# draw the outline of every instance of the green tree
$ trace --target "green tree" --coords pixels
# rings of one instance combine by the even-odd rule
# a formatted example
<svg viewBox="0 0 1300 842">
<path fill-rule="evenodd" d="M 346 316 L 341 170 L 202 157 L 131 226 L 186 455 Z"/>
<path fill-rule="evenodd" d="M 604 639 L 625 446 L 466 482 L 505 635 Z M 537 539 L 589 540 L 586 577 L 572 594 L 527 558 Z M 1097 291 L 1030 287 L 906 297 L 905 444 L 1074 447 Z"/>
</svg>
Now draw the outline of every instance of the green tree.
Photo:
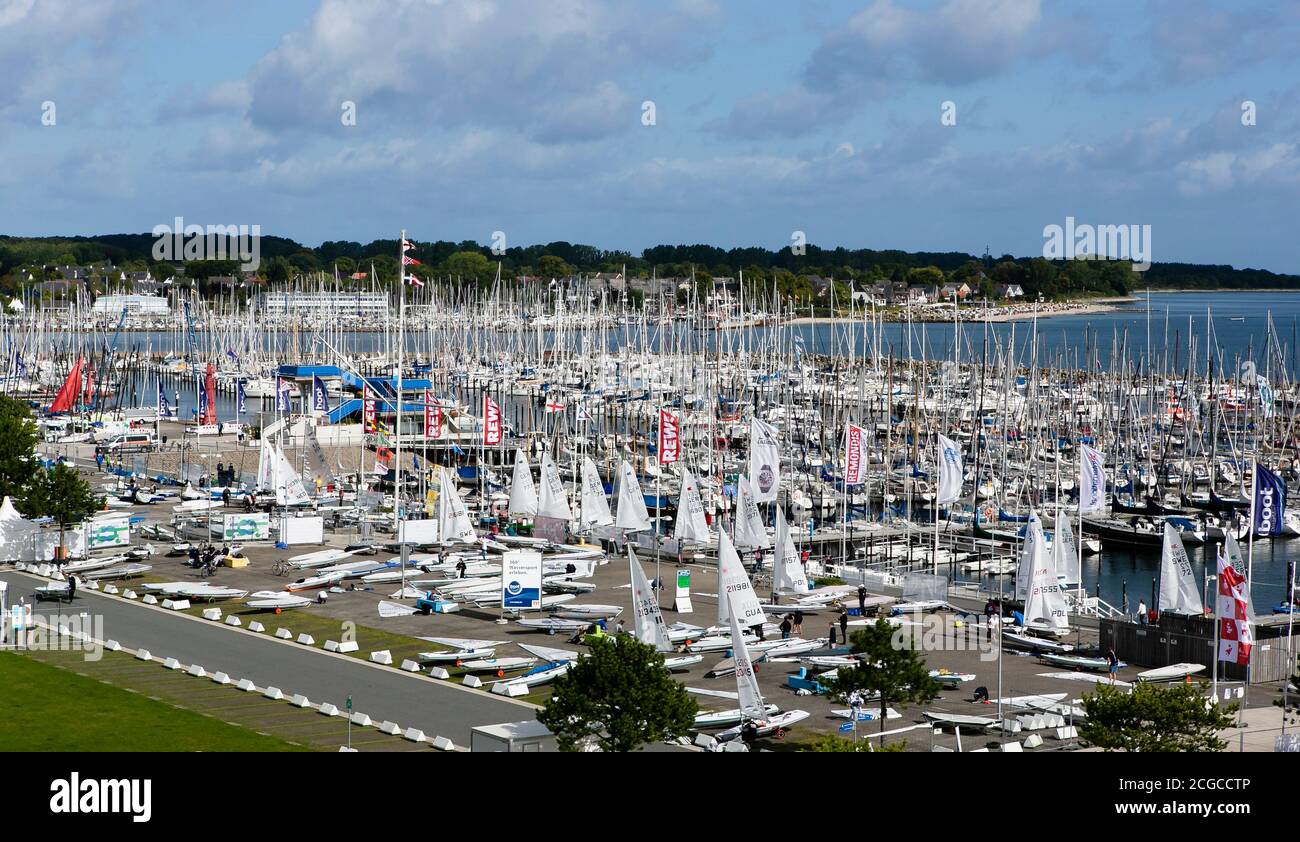
<svg viewBox="0 0 1300 842">
<path fill-rule="evenodd" d="M 1217 733 L 1233 725 L 1237 704 L 1222 706 L 1207 703 L 1205 684 L 1180 684 L 1164 687 L 1140 681 L 1127 691 L 1099 683 L 1096 692 L 1083 695 L 1083 705 L 1087 718 L 1080 730 L 1080 737 L 1086 742 L 1107 751 L 1120 750 L 1146 752 L 1200 752 L 1221 751 L 1227 746 Z"/>
<path fill-rule="evenodd" d="M 50 470 L 36 472 L 26 496 L 24 512 L 30 517 L 51 517 L 60 527 L 60 548 L 64 546 L 65 526 L 83 521 L 103 507 L 104 499 L 95 497 L 89 485 L 74 469 L 60 463 Z"/>
<path fill-rule="evenodd" d="M 881 617 L 875 624 L 853 634 L 851 638 L 851 651 L 859 657 L 860 665 L 852 668 L 840 668 L 831 684 L 833 693 L 845 699 L 855 690 L 869 697 L 878 694 L 880 731 L 884 730 L 887 709 L 891 704 L 896 705 L 929 701 L 938 695 L 939 686 L 929 675 L 929 669 L 922 656 L 910 646 L 912 639 L 900 632 L 885 619 Z"/>
<path fill-rule="evenodd" d="M 459 251 L 449 256 L 444 264 L 444 269 L 452 279 L 470 283 L 481 282 L 491 280 L 495 273 L 495 267 L 490 260 L 481 253 L 474 251 Z"/>
<path fill-rule="evenodd" d="M 537 262 L 537 271 L 540 276 L 547 279 L 562 278 L 572 274 L 572 267 L 561 258 L 554 255 L 547 254 L 540 257 Z"/>
<path fill-rule="evenodd" d="M 283 257 L 277 256 L 271 260 L 268 266 L 266 274 L 267 281 L 274 285 L 280 285 L 288 283 L 291 273 L 292 268 L 288 261 Z"/>
<path fill-rule="evenodd" d="M 581 659 L 564 675 L 555 681 L 553 693 L 536 718 L 556 735 L 561 751 L 577 751 L 580 743 L 591 737 L 605 751 L 625 752 L 634 750 L 646 743 L 684 736 L 693 727 L 697 706 L 684 687 L 672 678 L 663 666 L 663 656 L 652 647 L 623 634 L 617 638 L 603 638 L 592 642 L 590 656 Z"/>
<path fill-rule="evenodd" d="M 0 497 L 9 496 L 19 505 L 25 498 L 28 487 L 39 468 L 34 456 L 38 435 L 37 429 L 27 405 L 12 398 L 0 396 Z"/>
</svg>

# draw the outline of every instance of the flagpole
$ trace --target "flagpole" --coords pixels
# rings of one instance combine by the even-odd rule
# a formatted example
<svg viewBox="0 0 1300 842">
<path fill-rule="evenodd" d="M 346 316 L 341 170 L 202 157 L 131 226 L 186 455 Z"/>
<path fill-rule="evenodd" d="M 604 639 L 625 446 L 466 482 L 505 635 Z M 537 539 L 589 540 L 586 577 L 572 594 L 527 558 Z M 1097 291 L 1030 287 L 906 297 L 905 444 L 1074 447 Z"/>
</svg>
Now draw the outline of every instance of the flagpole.
<svg viewBox="0 0 1300 842">
<path fill-rule="evenodd" d="M 1216 550 L 1215 558 L 1216 566 L 1215 572 L 1214 607 L 1213 613 L 1214 627 L 1212 659 L 1212 692 L 1216 706 L 1218 703 L 1218 670 L 1217 665 L 1219 661 L 1219 591 L 1222 563 L 1220 556 L 1223 550 Z"/>
<path fill-rule="evenodd" d="M 402 362 L 404 347 L 404 289 L 406 282 L 405 256 L 406 248 L 405 229 L 402 228 L 399 239 L 399 258 L 398 262 L 399 302 L 398 339 L 396 361 L 396 399 L 395 416 L 396 456 L 394 472 L 394 532 L 400 546 L 401 540 L 400 528 L 401 514 L 402 402 Z M 401 583 L 399 594 L 405 596 L 406 553 L 399 553 L 401 564 Z"/>
</svg>

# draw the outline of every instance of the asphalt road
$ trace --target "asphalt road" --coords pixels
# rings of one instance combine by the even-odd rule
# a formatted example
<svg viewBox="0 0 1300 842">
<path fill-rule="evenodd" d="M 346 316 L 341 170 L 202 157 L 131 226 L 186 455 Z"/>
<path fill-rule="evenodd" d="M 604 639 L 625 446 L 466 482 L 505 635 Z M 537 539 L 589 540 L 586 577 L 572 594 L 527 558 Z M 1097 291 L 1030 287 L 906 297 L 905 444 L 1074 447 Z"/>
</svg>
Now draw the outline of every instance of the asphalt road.
<svg viewBox="0 0 1300 842">
<path fill-rule="evenodd" d="M 303 693 L 312 703 L 331 702 L 343 711 L 346 698 L 352 696 L 355 710 L 369 715 L 376 725 L 386 720 L 423 730 L 427 737 L 444 736 L 460 746 L 468 746 L 472 726 L 535 719 L 534 707 L 362 662 L 270 637 L 270 632 L 254 634 L 80 589 L 74 604 L 42 602 L 32 609 L 36 616 L 87 612 L 103 616 L 102 640 L 116 640 L 126 649 L 144 648 L 157 657 L 173 657 L 185 665 L 200 664 L 209 674 L 223 670 L 235 681 L 247 677 L 259 687 L 275 686 L 287 696 Z M 29 596 L 43 580 L 5 569 L 0 577 L 9 583 L 10 603 Z"/>
</svg>

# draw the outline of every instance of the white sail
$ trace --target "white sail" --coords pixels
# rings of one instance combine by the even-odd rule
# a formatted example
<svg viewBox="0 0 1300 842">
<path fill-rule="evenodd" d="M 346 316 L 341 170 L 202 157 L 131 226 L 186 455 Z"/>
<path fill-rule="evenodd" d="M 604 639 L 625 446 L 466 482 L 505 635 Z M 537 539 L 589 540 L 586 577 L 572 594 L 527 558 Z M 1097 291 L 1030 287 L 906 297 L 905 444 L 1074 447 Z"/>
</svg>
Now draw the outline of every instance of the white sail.
<svg viewBox="0 0 1300 842">
<path fill-rule="evenodd" d="M 731 637 L 731 645 L 735 667 L 739 707 L 744 719 L 752 720 L 765 719 L 765 707 L 737 616 L 743 611 L 742 605 L 737 603 L 728 611 Z M 725 593 L 719 593 L 720 604 L 730 603 L 730 597 Z"/>
<path fill-rule="evenodd" d="M 314 486 L 316 479 L 320 480 L 322 488 L 333 483 L 333 476 L 318 439 L 315 427 L 308 425 L 306 432 L 305 460 L 303 477 L 304 481 Z"/>
<path fill-rule="evenodd" d="M 750 436 L 749 476 L 753 482 L 752 493 L 755 502 L 774 502 L 778 497 L 780 478 L 780 461 L 778 439 L 778 430 L 754 416 L 751 421 Z"/>
<path fill-rule="evenodd" d="M 675 520 L 673 537 L 678 540 L 690 540 L 699 543 L 707 543 L 711 537 L 709 528 L 704 516 L 703 505 L 695 479 L 689 470 L 683 468 L 677 515 Z"/>
<path fill-rule="evenodd" d="M 572 520 L 572 514 L 564 487 L 559 475 L 558 469 L 548 454 L 544 453 L 541 460 L 541 477 L 540 500 L 538 510 L 538 516 L 554 518 L 566 521 Z"/>
<path fill-rule="evenodd" d="M 309 502 L 310 498 L 306 491 L 301 477 L 289 462 L 280 448 L 276 447 L 276 460 L 273 475 L 275 486 L 276 501 L 278 505 L 297 505 Z"/>
<path fill-rule="evenodd" d="M 1029 521 L 1025 528 L 1025 538 L 1017 568 L 1016 575 L 1014 597 L 1017 601 L 1024 601 L 1027 597 L 1032 576 L 1033 564 L 1030 541 L 1031 526 L 1038 524 L 1041 533 L 1041 527 L 1037 514 L 1031 510 Z"/>
<path fill-rule="evenodd" d="M 606 526 L 614 523 L 606 493 L 596 465 L 590 457 L 584 457 L 582 461 L 581 476 L 581 508 L 579 521 L 584 526 L 598 525 Z"/>
<path fill-rule="evenodd" d="M 746 628 L 766 622 L 766 617 L 739 558 L 737 551 L 731 540 L 723 530 L 719 532 L 718 612 L 717 621 L 720 626 L 729 619 L 729 610 L 733 609 L 740 613 L 739 619 Z"/>
<path fill-rule="evenodd" d="M 256 488 L 264 490 L 271 490 L 275 488 L 274 475 L 276 460 L 274 447 L 270 439 L 264 437 L 261 442 L 257 472 Z"/>
<path fill-rule="evenodd" d="M 764 525 L 755 499 L 753 487 L 748 478 L 742 474 L 737 483 L 737 499 L 735 518 L 735 543 L 738 550 L 747 551 L 771 547 L 771 542 Z"/>
<path fill-rule="evenodd" d="M 457 542 L 474 543 L 477 539 L 465 505 L 448 470 L 443 469 L 440 480 L 438 515 L 439 525 L 439 539 L 445 543 Z"/>
<path fill-rule="evenodd" d="M 782 593 L 806 593 L 810 590 L 806 574 L 781 507 L 778 505 L 776 512 L 776 558 L 774 568 L 775 590 Z"/>
<path fill-rule="evenodd" d="M 1026 625 L 1049 628 L 1059 632 L 1068 629 L 1068 613 L 1052 553 L 1047 552 L 1046 541 L 1039 519 L 1033 515 L 1028 525 L 1025 543 L 1024 557 L 1029 565 L 1030 577 L 1025 605 L 1024 618 Z"/>
<path fill-rule="evenodd" d="M 650 587 L 641 564 L 629 545 L 628 554 L 631 586 L 633 598 L 633 632 L 636 639 L 642 643 L 654 646 L 657 651 L 664 652 L 672 651 L 673 647 L 669 640 L 665 624 L 655 594 Z"/>
<path fill-rule="evenodd" d="M 508 508 L 508 512 L 512 515 L 522 515 L 535 518 L 539 510 L 537 491 L 532 476 L 531 469 L 524 451 L 517 448 L 515 452 L 515 459 Z"/>
<path fill-rule="evenodd" d="M 1192 615 L 1202 615 L 1204 610 L 1201 594 L 1196 582 L 1189 559 L 1177 530 L 1166 521 L 1164 529 L 1164 538 L 1161 569 L 1158 611 Z"/>
<path fill-rule="evenodd" d="M 615 524 L 618 528 L 630 531 L 641 531 L 651 528 L 651 522 L 640 486 L 633 468 L 625 459 L 620 462 L 617 515 Z"/>
<path fill-rule="evenodd" d="M 1055 521 L 1053 543 L 1053 557 L 1059 580 L 1067 584 L 1077 584 L 1081 582 L 1081 575 L 1078 546 L 1073 535 L 1068 516 L 1062 510 L 1058 510 Z"/>
</svg>

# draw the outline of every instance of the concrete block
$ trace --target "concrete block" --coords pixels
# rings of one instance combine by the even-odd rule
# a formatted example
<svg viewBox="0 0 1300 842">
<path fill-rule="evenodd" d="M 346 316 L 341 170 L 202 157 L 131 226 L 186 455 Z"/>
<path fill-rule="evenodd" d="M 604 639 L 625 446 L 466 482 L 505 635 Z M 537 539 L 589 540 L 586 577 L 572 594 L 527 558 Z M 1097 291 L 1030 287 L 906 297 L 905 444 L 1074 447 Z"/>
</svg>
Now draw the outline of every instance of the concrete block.
<svg viewBox="0 0 1300 842">
<path fill-rule="evenodd" d="M 1023 742 L 1023 748 L 1035 748 L 1042 745 L 1043 741 L 1041 736 L 1037 734 L 1030 734 Z"/>
<path fill-rule="evenodd" d="M 235 627 L 239 627 L 242 625 L 239 617 L 235 615 L 228 615 L 224 621 L 226 625 Z"/>
<path fill-rule="evenodd" d="M 750 750 L 747 744 L 743 741 L 739 739 L 735 739 L 723 744 L 722 751 L 730 753 L 746 753 Z"/>
<path fill-rule="evenodd" d="M 401 664 L 400 668 L 404 671 L 413 672 L 419 672 L 421 668 L 417 662 L 409 659 L 404 659 Z"/>
<path fill-rule="evenodd" d="M 477 676 L 471 675 L 466 675 L 462 681 L 463 685 L 468 687 L 475 688 L 481 687 L 483 682 Z"/>
<path fill-rule="evenodd" d="M 379 730 L 384 733 L 392 735 L 397 735 L 402 733 L 401 727 L 395 723 L 390 721 L 385 721 L 379 726 Z"/>
<path fill-rule="evenodd" d="M 366 714 L 359 712 L 354 712 L 351 717 L 352 724 L 362 727 L 369 727 L 372 723 L 371 718 Z"/>
<path fill-rule="evenodd" d="M 339 643 L 337 651 L 344 654 L 350 653 L 358 651 L 359 647 L 357 641 L 346 641 Z"/>
<path fill-rule="evenodd" d="M 151 660 L 152 657 L 150 652 L 145 649 L 138 649 L 136 653 L 136 658 L 140 660 L 146 661 Z"/>
<path fill-rule="evenodd" d="M 133 589 L 126 589 L 122 594 L 126 599 L 131 600 L 136 600 L 138 596 Z"/>
<path fill-rule="evenodd" d="M 266 699 L 279 700 L 283 699 L 283 693 L 279 688 L 273 687 L 267 687 L 263 694 Z"/>
<path fill-rule="evenodd" d="M 1073 726 L 1065 726 L 1055 728 L 1056 738 L 1063 741 L 1065 740 L 1076 739 L 1078 736 L 1077 728 Z"/>
<path fill-rule="evenodd" d="M 287 629 L 283 628 L 279 628 L 275 633 L 275 637 L 288 640 L 293 638 L 292 633 Z"/>
<path fill-rule="evenodd" d="M 158 600 L 151 594 L 146 594 L 141 601 L 145 604 L 153 605 L 157 604 Z"/>
<path fill-rule="evenodd" d="M 212 621 L 220 621 L 222 617 L 222 612 L 220 608 L 214 608 L 203 609 L 202 614 L 203 618 Z"/>
<path fill-rule="evenodd" d="M 709 751 L 713 751 L 717 744 L 717 740 L 709 734 L 700 733 L 695 736 L 694 745 Z"/>
<path fill-rule="evenodd" d="M 227 674 L 219 671 L 215 673 L 211 676 L 211 680 L 216 683 L 223 685 L 229 684 L 231 680 Z"/>
<path fill-rule="evenodd" d="M 341 745 L 338 750 L 341 753 L 355 753 L 360 750 L 353 748 L 346 746 Z"/>
<path fill-rule="evenodd" d="M 175 657 L 168 657 L 162 662 L 165 669 L 176 670 L 181 669 L 181 664 Z"/>
<path fill-rule="evenodd" d="M 392 665 L 392 658 L 390 650 L 380 650 L 371 653 L 368 659 L 372 662 L 387 665 Z"/>
<path fill-rule="evenodd" d="M 440 736 L 435 736 L 431 742 L 434 747 L 440 750 L 447 751 L 451 751 L 455 749 L 454 743 L 450 739 Z"/>
<path fill-rule="evenodd" d="M 90 590 L 95 591 L 100 590 L 100 586 L 98 582 L 91 580 L 84 587 Z"/>
<path fill-rule="evenodd" d="M 442 602 L 437 605 L 435 612 L 446 614 L 459 612 L 461 609 L 461 605 L 456 602 Z"/>
<path fill-rule="evenodd" d="M 303 694 L 296 694 L 291 698 L 290 702 L 294 707 L 305 708 L 312 706 L 310 702 Z"/>
<path fill-rule="evenodd" d="M 1004 743 L 1001 748 L 1001 752 L 1023 753 L 1023 748 L 1020 742 L 1016 741 L 1011 741 L 1013 742 Z"/>
<path fill-rule="evenodd" d="M 1015 719 L 1006 718 L 1003 723 L 1005 730 L 1009 733 L 1020 733 L 1022 729 L 1021 722 Z"/>
<path fill-rule="evenodd" d="M 173 600 L 168 599 L 162 601 L 162 607 L 172 610 L 180 611 L 189 609 L 191 606 L 189 599 Z"/>
<path fill-rule="evenodd" d="M 206 678 L 207 676 L 206 670 L 198 664 L 192 664 L 186 672 L 190 675 L 199 678 Z"/>
<path fill-rule="evenodd" d="M 105 642 L 105 648 L 111 651 L 120 651 L 121 647 L 120 643 L 115 640 L 111 639 Z"/>
<path fill-rule="evenodd" d="M 119 590 L 116 585 L 110 584 L 104 585 L 103 592 L 106 594 L 118 594 Z"/>
<path fill-rule="evenodd" d="M 259 633 L 263 632 L 265 629 L 262 623 L 257 621 L 253 621 L 249 623 L 248 628 L 251 632 Z"/>
<path fill-rule="evenodd" d="M 499 682 L 492 685 L 491 692 L 513 698 L 526 695 L 529 691 L 528 687 L 522 684 L 518 684 Z"/>
<path fill-rule="evenodd" d="M 297 643 L 304 645 L 311 646 L 315 645 L 314 637 L 305 633 L 300 633 L 297 638 Z"/>
<path fill-rule="evenodd" d="M 247 692 L 253 692 L 257 689 L 255 685 L 250 679 L 240 679 L 236 685 L 239 690 Z"/>
<path fill-rule="evenodd" d="M 435 666 L 430 669 L 429 673 L 432 677 L 444 680 L 450 678 L 450 673 L 444 668 Z"/>
<path fill-rule="evenodd" d="M 403 734 L 404 739 L 418 743 L 426 742 L 426 738 L 424 733 L 422 730 L 411 727 L 412 728 L 407 728 Z"/>
<path fill-rule="evenodd" d="M 324 650 L 328 652 L 336 652 L 339 645 L 337 641 L 330 640 L 326 640 L 323 646 Z"/>
<path fill-rule="evenodd" d="M 333 717 L 339 715 L 339 710 L 335 705 L 328 703 L 321 703 L 318 708 L 319 712 L 324 715 Z"/>
</svg>

